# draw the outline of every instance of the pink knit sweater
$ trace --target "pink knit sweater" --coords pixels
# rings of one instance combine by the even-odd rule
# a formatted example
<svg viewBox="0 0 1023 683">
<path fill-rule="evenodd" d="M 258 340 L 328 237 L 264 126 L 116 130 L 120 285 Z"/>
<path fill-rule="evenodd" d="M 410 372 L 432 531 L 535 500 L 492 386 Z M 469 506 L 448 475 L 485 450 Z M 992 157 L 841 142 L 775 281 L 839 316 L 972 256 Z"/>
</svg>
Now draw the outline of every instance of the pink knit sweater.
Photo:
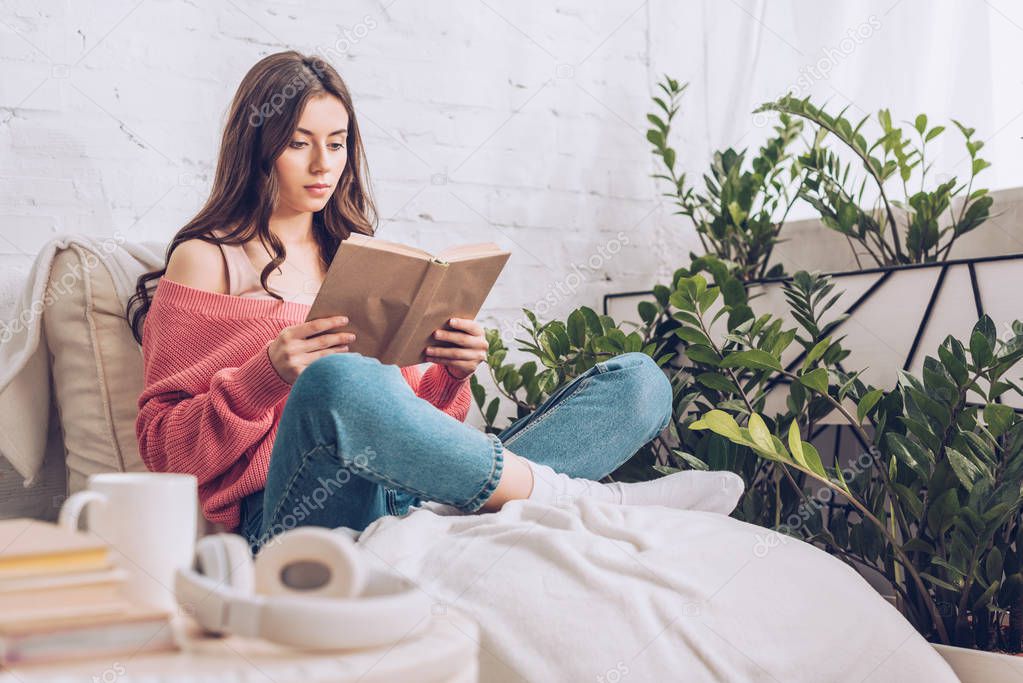
<svg viewBox="0 0 1023 683">
<path fill-rule="evenodd" d="M 193 288 L 162 278 L 157 286 L 144 327 L 142 350 L 144 362 L 144 389 L 139 398 L 136 430 L 141 458 L 150 471 L 191 473 L 198 478 L 198 492 L 204 516 L 211 522 L 221 524 L 231 530 L 238 529 L 241 498 L 264 488 L 271 452 L 281 414 L 291 387 L 278 376 L 269 359 L 267 348 L 283 328 L 303 322 L 311 306 L 294 302 L 236 297 Z M 443 365 L 431 364 L 424 373 L 417 365 L 399 368 L 416 395 L 457 419 L 464 422 L 471 403 L 469 380 L 455 380 Z M 356 391 L 371 391 L 374 387 L 352 387 Z"/>
</svg>

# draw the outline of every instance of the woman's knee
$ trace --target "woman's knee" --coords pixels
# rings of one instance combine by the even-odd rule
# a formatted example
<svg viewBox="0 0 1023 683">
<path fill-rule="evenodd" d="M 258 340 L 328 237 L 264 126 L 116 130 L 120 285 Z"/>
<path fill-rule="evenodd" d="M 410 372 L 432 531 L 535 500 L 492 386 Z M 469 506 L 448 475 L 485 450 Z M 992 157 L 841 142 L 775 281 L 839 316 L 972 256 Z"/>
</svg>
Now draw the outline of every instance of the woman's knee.
<svg viewBox="0 0 1023 683">
<path fill-rule="evenodd" d="M 354 386 L 362 390 L 375 384 L 379 373 L 385 368 L 377 359 L 354 353 L 335 353 L 318 359 L 306 367 L 301 373 L 291 389 L 292 398 L 297 396 L 313 405 L 330 406 L 337 406 L 342 396 L 349 398 L 360 391 L 353 391 Z"/>
<path fill-rule="evenodd" d="M 356 353 L 334 353 L 319 358 L 304 369 L 295 384 L 296 388 L 301 383 L 314 383 L 319 386 L 333 384 L 338 378 L 347 379 L 370 372 L 376 367 L 383 367 L 377 359 Z"/>
<path fill-rule="evenodd" d="M 643 427 L 648 427 L 651 439 L 665 429 L 672 418 L 673 404 L 673 393 L 670 381 L 661 367 L 648 355 L 640 352 L 629 352 L 604 361 L 606 372 L 613 372 L 619 375 L 616 379 L 622 400 L 634 408 L 634 416 L 644 421 Z"/>
<path fill-rule="evenodd" d="M 290 437 L 304 444 L 315 443 L 339 443 L 343 436 L 342 432 L 349 433 L 355 428 L 372 430 L 378 427 L 378 423 L 386 419 L 388 411 L 387 401 L 392 389 L 384 373 L 394 367 L 382 365 L 378 360 L 358 354 L 338 353 L 317 359 L 303 370 L 290 391 L 284 411 L 281 427 Z M 350 428 L 343 430 L 339 427 L 345 423 Z"/>
</svg>

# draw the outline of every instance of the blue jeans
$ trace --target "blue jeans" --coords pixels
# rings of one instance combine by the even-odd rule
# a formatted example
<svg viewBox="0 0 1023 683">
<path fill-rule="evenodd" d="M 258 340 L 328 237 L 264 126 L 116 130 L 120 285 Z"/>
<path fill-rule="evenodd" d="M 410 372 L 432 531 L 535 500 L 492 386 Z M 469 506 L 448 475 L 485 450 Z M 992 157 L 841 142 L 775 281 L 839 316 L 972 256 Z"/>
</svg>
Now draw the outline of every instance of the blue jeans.
<svg viewBox="0 0 1023 683">
<path fill-rule="evenodd" d="M 397 367 L 357 353 L 334 354 L 317 360 L 300 373 L 285 404 L 271 456 L 265 488 L 241 500 L 240 533 L 247 538 L 254 552 L 275 535 L 296 526 L 347 527 L 359 532 L 383 515 L 403 515 L 426 500 L 449 504 L 470 513 L 481 508 L 498 485 L 504 463 L 503 448 L 570 476 L 599 480 L 615 470 L 666 427 L 672 416 L 672 388 L 666 375 L 648 355 L 633 351 L 605 360 L 557 389 L 544 403 L 497 435 L 485 433 L 457 420 L 414 394 Z"/>
</svg>

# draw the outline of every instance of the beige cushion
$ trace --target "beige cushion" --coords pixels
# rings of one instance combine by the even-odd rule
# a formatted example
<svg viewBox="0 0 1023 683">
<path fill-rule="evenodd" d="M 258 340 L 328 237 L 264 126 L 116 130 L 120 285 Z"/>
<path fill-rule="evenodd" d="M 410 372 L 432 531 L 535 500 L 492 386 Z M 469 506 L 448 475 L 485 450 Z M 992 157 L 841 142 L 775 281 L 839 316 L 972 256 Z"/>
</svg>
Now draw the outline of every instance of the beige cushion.
<svg viewBox="0 0 1023 683">
<path fill-rule="evenodd" d="M 73 493 L 86 487 L 88 475 L 101 472 L 148 471 L 139 455 L 135 429 L 138 398 L 143 388 L 143 370 L 141 350 L 133 337 L 111 277 L 102 260 L 79 245 L 73 245 L 55 255 L 49 284 L 54 300 L 42 318 L 50 355 L 54 400 L 62 427 L 68 477 L 68 492 Z M 200 510 L 200 531 L 213 527 L 204 521 Z"/>
<path fill-rule="evenodd" d="M 55 298 L 43 317 L 46 337 L 50 352 L 55 401 L 63 429 L 69 477 L 69 492 L 82 489 L 89 474 L 116 471 L 147 471 L 139 456 L 134 424 L 143 377 L 141 351 L 132 336 L 110 275 L 102 261 L 96 264 L 97 254 L 88 259 L 85 248 L 75 245 L 55 255 L 49 286 Z"/>
</svg>

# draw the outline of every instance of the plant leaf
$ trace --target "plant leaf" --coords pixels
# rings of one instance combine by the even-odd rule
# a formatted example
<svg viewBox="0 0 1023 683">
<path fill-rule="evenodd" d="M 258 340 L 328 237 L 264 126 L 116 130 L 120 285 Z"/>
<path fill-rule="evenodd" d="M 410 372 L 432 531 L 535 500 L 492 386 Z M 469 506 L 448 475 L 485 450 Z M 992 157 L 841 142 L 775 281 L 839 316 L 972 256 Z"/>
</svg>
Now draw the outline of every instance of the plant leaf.
<svg viewBox="0 0 1023 683">
<path fill-rule="evenodd" d="M 701 419 L 694 422 L 689 425 L 690 430 L 703 429 L 709 429 L 715 433 L 719 434 L 733 440 L 742 440 L 742 435 L 739 426 L 733 417 L 722 410 L 714 409 L 707 412 Z"/>
<path fill-rule="evenodd" d="M 816 391 L 821 394 L 828 394 L 829 378 L 827 369 L 822 367 L 801 375 L 799 378 L 800 383 Z"/>
<path fill-rule="evenodd" d="M 864 418 L 878 402 L 884 393 L 879 389 L 873 389 L 865 394 L 860 400 L 857 406 L 857 418 L 861 424 Z"/>
<path fill-rule="evenodd" d="M 759 349 L 748 350 L 735 352 L 730 354 L 723 359 L 720 364 L 721 367 L 733 367 L 740 366 L 755 370 L 764 370 L 766 369 L 780 371 L 782 370 L 779 360 L 767 352 Z"/>
<path fill-rule="evenodd" d="M 748 427 L 750 435 L 753 441 L 764 450 L 773 451 L 774 447 L 770 432 L 761 416 L 756 413 L 754 413 L 749 416 Z"/>
<path fill-rule="evenodd" d="M 809 466 L 805 457 L 803 447 L 803 443 L 800 437 L 799 427 L 797 421 L 793 420 L 790 424 L 788 435 L 789 448 L 794 459 L 803 467 L 809 469 Z"/>
</svg>

